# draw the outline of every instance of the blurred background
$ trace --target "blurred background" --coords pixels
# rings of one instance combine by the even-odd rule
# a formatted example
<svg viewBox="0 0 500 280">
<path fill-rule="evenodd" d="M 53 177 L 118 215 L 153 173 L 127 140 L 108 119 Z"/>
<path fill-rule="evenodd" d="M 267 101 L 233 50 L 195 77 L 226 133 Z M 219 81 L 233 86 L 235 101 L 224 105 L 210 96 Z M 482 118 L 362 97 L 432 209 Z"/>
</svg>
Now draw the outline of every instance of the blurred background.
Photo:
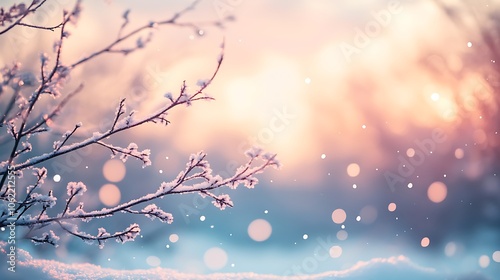
<svg viewBox="0 0 500 280">
<path fill-rule="evenodd" d="M 126 55 L 108 54 L 74 69 L 67 91 L 84 82 L 85 90 L 68 104 L 50 135 L 32 141 L 36 154 L 51 149 L 53 141 L 80 120 L 84 125 L 77 141 L 107 127 L 121 97 L 127 97 L 128 105 L 144 115 L 165 103 L 164 92 L 176 93 L 184 80 L 194 88 L 197 80 L 209 78 L 217 63 L 221 42 L 225 40 L 224 63 L 208 92 L 217 100 L 172 111 L 168 127 L 151 124 L 112 137 L 108 143 L 125 146 L 133 139 L 140 149 L 151 148 L 153 165 L 143 169 L 140 162 L 111 159 L 106 149 L 96 146 L 46 162 L 49 175 L 43 189 L 55 191 L 63 202 L 67 182 L 82 181 L 89 187 L 85 201 L 87 209 L 113 206 L 157 189 L 161 182 L 174 179 L 192 153 L 205 150 L 215 172 L 227 176 L 238 163 L 245 163 L 243 152 L 255 144 L 277 154 L 283 166 L 280 170 L 266 170 L 255 189 L 220 190 L 231 195 L 236 207 L 222 211 L 198 195 L 170 196 L 156 203 L 175 217 L 171 226 L 142 217 L 120 216 L 78 225 L 91 234 L 102 224 L 111 232 L 123 229 L 135 220 L 142 228 L 140 239 L 122 245 L 109 241 L 102 250 L 61 233 L 61 247 L 35 246 L 27 241 L 20 245 L 35 257 L 70 263 L 90 263 L 117 269 L 164 267 L 192 273 L 229 272 L 250 272 L 284 275 L 314 274 L 328 271 L 349 269 L 361 261 L 402 255 L 419 265 L 440 274 L 491 280 L 500 273 L 500 150 L 499 132 L 500 40 L 500 4 L 496 1 L 286 1 L 204 0 L 180 21 L 200 23 L 200 29 L 160 26 L 145 49 Z M 86 1 L 78 25 L 73 27 L 61 61 L 69 64 L 110 43 L 117 34 L 124 10 L 131 9 L 129 28 L 168 17 L 192 3 L 188 1 Z M 20 60 L 26 72 L 37 73 L 40 52 L 51 53 L 58 32 L 36 31 L 18 27 L 0 38 L 0 66 Z M 63 10 L 73 4 L 53 0 L 34 22 L 57 23 Z M 220 28 L 202 24 L 234 16 Z M 26 174 L 19 184 L 28 184 L 34 179 Z M 122 46 L 134 46 L 134 39 Z"/>
</svg>

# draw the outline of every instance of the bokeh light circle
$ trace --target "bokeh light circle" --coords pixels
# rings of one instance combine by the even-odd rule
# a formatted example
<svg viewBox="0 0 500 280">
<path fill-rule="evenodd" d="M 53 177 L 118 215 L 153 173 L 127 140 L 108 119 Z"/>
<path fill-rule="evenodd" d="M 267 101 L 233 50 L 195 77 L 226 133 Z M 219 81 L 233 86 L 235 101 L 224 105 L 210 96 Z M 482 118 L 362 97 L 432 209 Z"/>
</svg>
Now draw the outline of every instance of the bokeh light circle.
<svg viewBox="0 0 500 280">
<path fill-rule="evenodd" d="M 206 266 L 211 270 L 217 270 L 221 269 L 226 266 L 228 258 L 227 254 L 223 249 L 216 247 L 215 247 L 208 249 L 205 253 L 203 259 Z"/>
<path fill-rule="evenodd" d="M 120 182 L 124 178 L 126 173 L 126 169 L 124 164 L 122 161 L 115 159 L 109 159 L 103 166 L 103 174 L 106 180 L 110 181 L 111 182 Z"/>
<path fill-rule="evenodd" d="M 117 186 L 112 184 L 105 184 L 100 188 L 99 193 L 99 198 L 101 202 L 105 205 L 109 207 L 116 206 L 120 202 L 121 196 L 121 192 Z"/>
<path fill-rule="evenodd" d="M 263 219 L 256 219 L 249 224 L 248 229 L 248 234 L 252 240 L 259 242 L 261 242 L 267 240 L 271 235 L 272 231 L 272 227 L 269 222 Z"/>
</svg>

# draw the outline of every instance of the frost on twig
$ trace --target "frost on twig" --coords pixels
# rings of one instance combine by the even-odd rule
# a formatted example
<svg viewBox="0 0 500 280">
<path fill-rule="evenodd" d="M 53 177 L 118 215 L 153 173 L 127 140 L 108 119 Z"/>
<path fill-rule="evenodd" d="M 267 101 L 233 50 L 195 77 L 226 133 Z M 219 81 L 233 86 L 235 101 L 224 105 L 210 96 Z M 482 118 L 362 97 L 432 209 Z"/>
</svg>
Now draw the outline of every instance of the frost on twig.
<svg viewBox="0 0 500 280">
<path fill-rule="evenodd" d="M 8 10 L 0 9 L 0 28 L 0 36 L 16 26 L 46 30 L 57 31 L 59 36 L 54 43 L 53 54 L 41 53 L 39 57 L 39 69 L 36 77 L 25 75 L 19 62 L 0 69 L 0 128 L 7 133 L 0 134 L 0 146 L 2 150 L 0 161 L 0 228 L 13 223 L 18 227 L 26 229 L 25 236 L 36 244 L 50 244 L 57 247 L 60 233 L 65 233 L 89 243 L 96 243 L 101 249 L 107 240 L 114 239 L 120 243 L 132 241 L 140 234 L 140 227 L 136 222 L 114 233 L 110 233 L 103 227 L 86 232 L 78 228 L 79 222 L 89 222 L 94 219 L 114 219 L 115 214 L 121 213 L 131 216 L 143 216 L 169 224 L 174 222 L 174 216 L 166 210 L 169 205 L 160 205 L 160 199 L 169 195 L 188 193 L 198 194 L 212 201 L 213 205 L 222 210 L 235 205 L 228 194 L 215 194 L 214 190 L 225 187 L 235 190 L 239 184 L 251 189 L 259 182 L 256 176 L 269 167 L 280 167 L 275 154 L 265 154 L 261 149 L 253 148 L 246 153 L 248 160 L 226 179 L 213 173 L 203 151 L 190 156 L 184 169 L 170 181 L 160 183 L 156 190 L 110 208 L 94 209 L 85 204 L 87 185 L 83 182 L 67 182 L 65 195 L 56 198 L 54 190 L 47 190 L 44 186 L 48 171 L 43 164 L 62 155 L 74 152 L 91 145 L 100 146 L 110 153 L 111 157 L 117 156 L 124 162 L 130 158 L 141 161 L 144 167 L 151 165 L 151 150 L 141 148 L 132 140 L 126 147 L 113 144 L 115 134 L 149 123 L 170 125 L 169 112 L 175 108 L 192 105 L 197 101 L 214 99 L 204 92 L 218 74 L 224 58 L 224 42 L 218 57 L 214 62 L 214 70 L 207 78 L 198 80 L 195 87 L 188 87 L 188 81 L 183 81 L 178 90 L 168 92 L 156 111 L 146 112 L 139 117 L 134 110 L 127 110 L 127 99 L 119 100 L 110 125 L 105 132 L 97 132 L 82 138 L 75 135 L 84 124 L 78 122 L 46 147 L 47 152 L 41 153 L 34 149 L 30 141 L 42 146 L 47 141 L 38 141 L 42 135 L 47 135 L 53 124 L 57 123 L 60 112 L 71 105 L 72 98 L 84 90 L 83 84 L 69 89 L 68 82 L 74 69 L 100 56 L 115 53 L 127 54 L 145 48 L 152 39 L 152 32 L 164 25 L 191 28 L 198 32 L 202 25 L 223 26 L 221 21 L 199 23 L 181 22 L 183 16 L 194 9 L 199 1 L 194 2 L 168 19 L 149 22 L 129 31 L 130 11 L 126 11 L 122 16 L 123 21 L 116 38 L 101 48 L 76 61 L 63 63 L 61 58 L 65 50 L 66 43 L 71 37 L 67 24 L 76 24 L 82 10 L 81 1 L 77 1 L 72 10 L 63 12 L 60 24 L 53 26 L 35 26 L 26 23 L 25 19 L 39 10 L 46 0 L 34 0 L 29 4 L 15 4 Z M 9 184 L 13 175 L 17 180 L 28 169 L 33 181 L 26 188 L 16 194 Z M 42 99 L 50 97 L 56 104 L 39 112 L 34 109 L 44 106 Z"/>
</svg>

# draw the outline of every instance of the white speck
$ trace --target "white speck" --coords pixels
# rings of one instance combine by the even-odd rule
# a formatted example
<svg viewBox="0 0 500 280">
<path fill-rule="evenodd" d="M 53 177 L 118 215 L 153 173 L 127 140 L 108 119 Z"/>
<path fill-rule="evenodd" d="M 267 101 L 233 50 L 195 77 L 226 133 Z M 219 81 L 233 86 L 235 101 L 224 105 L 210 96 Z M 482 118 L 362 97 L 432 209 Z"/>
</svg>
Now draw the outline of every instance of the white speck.
<svg viewBox="0 0 500 280">
<path fill-rule="evenodd" d="M 408 183 L 408 188 L 412 189 L 411 188 L 413 187 L 413 184 L 412 183 Z"/>
<path fill-rule="evenodd" d="M 60 182 L 61 178 L 62 177 L 58 174 L 54 175 L 53 178 L 54 182 Z"/>
<path fill-rule="evenodd" d="M 321 159 L 325 159 L 326 158 L 326 154 L 322 154 L 321 157 Z"/>
<path fill-rule="evenodd" d="M 200 221 L 203 221 L 201 222 L 205 221 L 206 217 L 204 216 L 200 216 Z"/>
<path fill-rule="evenodd" d="M 169 247 L 170 249 L 170 245 L 168 243 L 165 247 L 168 249 Z"/>
<path fill-rule="evenodd" d="M 189 37 L 190 40 L 193 40 L 194 38 L 193 34 L 192 36 L 191 34 Z"/>
<path fill-rule="evenodd" d="M 86 169 L 88 169 L 88 166 L 85 166 Z"/>
<path fill-rule="evenodd" d="M 468 42 L 467 45 L 470 49 L 472 46 L 472 42 Z"/>
<path fill-rule="evenodd" d="M 167 156 L 164 158 L 168 160 L 170 158 Z"/>
<path fill-rule="evenodd" d="M 433 93 L 431 94 L 431 98 L 434 102 L 435 101 L 439 100 L 440 96 L 438 93 Z"/>
<path fill-rule="evenodd" d="M 232 265 L 231 263 L 231 267 L 235 267 L 235 266 L 234 262 Z"/>
<path fill-rule="evenodd" d="M 445 174 L 442 176 L 446 178 L 447 175 Z"/>
<path fill-rule="evenodd" d="M 162 174 L 163 172 L 163 170 L 159 170 L 159 173 Z"/>
<path fill-rule="evenodd" d="M 308 239 L 308 235 L 306 234 L 304 234 L 303 237 L 304 240 L 307 240 Z"/>
<path fill-rule="evenodd" d="M 197 32 L 199 36 L 203 36 L 205 34 L 204 30 L 200 30 L 202 29 L 198 30 L 198 32 Z"/>
<path fill-rule="evenodd" d="M 310 84 L 311 83 L 311 79 L 308 77 L 306 78 L 304 79 L 306 80 L 304 80 L 306 84 Z"/>
<path fill-rule="evenodd" d="M 358 188 L 357 187 L 356 183 L 355 185 L 354 183 L 352 187 L 354 188 L 352 189 L 354 189 Z"/>
<path fill-rule="evenodd" d="M 362 128 L 365 129 L 366 129 L 366 125 L 362 125 Z"/>
<path fill-rule="evenodd" d="M 361 216 L 358 215 L 356 218 L 356 221 L 360 222 L 359 221 L 361 220 Z"/>
<path fill-rule="evenodd" d="M 345 225 L 341 225 L 341 229 L 345 229 Z"/>
<path fill-rule="evenodd" d="M 268 214 L 268 210 L 265 210 L 264 213 L 267 214 Z"/>
<path fill-rule="evenodd" d="M 212 225 L 209 227 L 213 229 L 214 227 L 214 225 Z"/>
<path fill-rule="evenodd" d="M 111 261 L 111 259 L 109 258 L 106 260 Z"/>
<path fill-rule="evenodd" d="M 3 227 L 0 228 L 1 231 L 5 231 L 5 228 Z"/>
</svg>

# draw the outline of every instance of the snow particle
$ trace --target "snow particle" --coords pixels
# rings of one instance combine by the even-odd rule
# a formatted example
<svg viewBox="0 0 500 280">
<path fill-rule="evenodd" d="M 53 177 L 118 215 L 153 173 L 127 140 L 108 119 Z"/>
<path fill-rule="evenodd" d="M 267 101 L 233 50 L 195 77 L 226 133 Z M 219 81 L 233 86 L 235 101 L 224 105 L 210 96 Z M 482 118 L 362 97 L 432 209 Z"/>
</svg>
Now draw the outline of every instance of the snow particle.
<svg viewBox="0 0 500 280">
<path fill-rule="evenodd" d="M 62 177 L 58 174 L 54 175 L 53 178 L 54 182 L 60 182 L 61 178 Z"/>
<path fill-rule="evenodd" d="M 228 257 L 226 252 L 222 249 L 218 247 L 214 247 L 209 249 L 205 252 L 203 259 L 206 266 L 211 270 L 218 270 L 223 268 L 227 263 Z"/>
<path fill-rule="evenodd" d="M 472 46 L 472 42 L 468 42 L 467 45 L 467 47 L 471 48 Z"/>
<path fill-rule="evenodd" d="M 170 245 L 168 243 L 165 247 L 168 249 L 169 247 L 170 249 Z"/>
<path fill-rule="evenodd" d="M 311 83 L 311 79 L 308 77 L 307 78 L 306 77 L 304 81 L 306 84 L 310 84 Z"/>
<path fill-rule="evenodd" d="M 431 100 L 434 101 L 438 101 L 440 97 L 441 96 L 437 93 L 432 93 L 431 96 Z"/>
<path fill-rule="evenodd" d="M 153 267 L 155 267 L 160 266 L 161 262 L 161 261 L 158 257 L 154 256 L 148 256 L 146 259 L 147 264 Z"/>
<path fill-rule="evenodd" d="M 0 229 L 1 231 L 5 231 L 5 227 L 1 227 Z"/>
<path fill-rule="evenodd" d="M 162 174 L 163 172 L 163 170 L 159 170 L 159 173 Z"/>
<path fill-rule="evenodd" d="M 361 216 L 358 215 L 356 218 L 356 221 L 359 221 L 357 222 L 361 221 Z"/>
<path fill-rule="evenodd" d="M 345 225 L 341 225 L 341 229 L 345 229 L 346 228 Z"/>
<path fill-rule="evenodd" d="M 204 216 L 200 216 L 200 221 L 203 221 L 201 222 L 205 221 L 206 217 Z"/>
<path fill-rule="evenodd" d="M 362 129 L 366 129 L 366 125 L 363 124 L 362 127 Z"/>
<path fill-rule="evenodd" d="M 303 237 L 304 240 L 307 240 L 308 239 L 308 235 L 306 234 L 304 234 Z"/>
<path fill-rule="evenodd" d="M 265 210 L 264 213 L 267 214 L 268 214 L 268 210 Z"/>
<path fill-rule="evenodd" d="M 412 183 L 408 183 L 407 187 L 408 185 L 408 189 L 409 187 L 410 189 L 414 186 L 413 185 Z"/>
<path fill-rule="evenodd" d="M 482 255 L 482 257 L 481 255 L 478 261 L 480 267 L 482 268 L 486 268 L 488 267 L 490 263 L 490 260 L 489 256 L 486 255 Z"/>
<path fill-rule="evenodd" d="M 176 234 L 171 234 L 169 237 L 169 241 L 173 243 L 175 243 L 179 240 L 179 236 Z"/>
<path fill-rule="evenodd" d="M 430 244 L 430 239 L 427 237 L 425 237 L 421 239 L 421 246 L 424 247 L 424 248 L 429 246 Z"/>
<path fill-rule="evenodd" d="M 333 211 L 331 216 L 334 223 L 338 224 L 342 224 L 346 219 L 347 216 L 345 211 L 344 210 L 339 208 Z"/>
<path fill-rule="evenodd" d="M 354 183 L 352 187 L 354 188 L 352 189 L 354 189 L 358 188 L 357 187 L 356 183 L 355 185 Z"/>
<path fill-rule="evenodd" d="M 321 159 L 325 159 L 326 158 L 326 154 L 322 154 L 321 157 Z"/>
<path fill-rule="evenodd" d="M 329 255 L 333 258 L 337 258 L 341 256 L 342 254 L 342 248 L 339 246 L 332 246 L 329 251 Z"/>
<path fill-rule="evenodd" d="M 263 219 L 256 219 L 249 224 L 247 231 L 250 238 L 255 241 L 260 242 L 267 240 L 271 235 L 272 231 L 272 227 L 269 222 Z"/>
</svg>

